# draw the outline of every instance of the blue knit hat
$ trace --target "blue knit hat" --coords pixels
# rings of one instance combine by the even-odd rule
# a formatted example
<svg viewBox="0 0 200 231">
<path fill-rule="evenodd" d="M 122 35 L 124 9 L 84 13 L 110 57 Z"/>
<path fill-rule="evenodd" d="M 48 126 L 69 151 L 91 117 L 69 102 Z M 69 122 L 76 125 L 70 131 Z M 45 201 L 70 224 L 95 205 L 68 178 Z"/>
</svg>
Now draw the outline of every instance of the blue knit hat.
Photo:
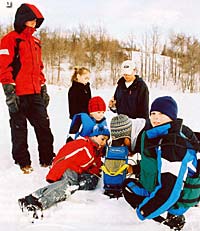
<svg viewBox="0 0 200 231">
<path fill-rule="evenodd" d="M 108 127 L 105 125 L 100 124 L 96 124 L 93 128 L 93 129 L 89 136 L 91 137 L 92 136 L 104 135 L 110 137 L 110 133 Z"/>
<path fill-rule="evenodd" d="M 171 97 L 169 96 L 162 96 L 164 97 L 159 97 L 154 100 L 151 106 L 150 113 L 153 111 L 157 111 L 168 116 L 173 120 L 176 120 L 177 118 L 178 109 L 176 101 Z"/>
</svg>

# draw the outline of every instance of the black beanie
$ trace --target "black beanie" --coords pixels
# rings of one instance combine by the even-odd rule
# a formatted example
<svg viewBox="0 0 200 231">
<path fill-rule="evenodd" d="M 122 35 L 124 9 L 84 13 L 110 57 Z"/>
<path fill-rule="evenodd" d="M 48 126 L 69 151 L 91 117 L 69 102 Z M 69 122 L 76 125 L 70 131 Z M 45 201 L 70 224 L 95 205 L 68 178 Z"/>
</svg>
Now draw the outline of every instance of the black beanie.
<svg viewBox="0 0 200 231">
<path fill-rule="evenodd" d="M 176 120 L 177 118 L 177 116 L 178 110 L 176 101 L 171 97 L 169 96 L 162 96 L 164 97 L 159 97 L 154 100 L 151 106 L 150 113 L 153 111 L 157 111 L 168 116 L 173 120 Z"/>
</svg>

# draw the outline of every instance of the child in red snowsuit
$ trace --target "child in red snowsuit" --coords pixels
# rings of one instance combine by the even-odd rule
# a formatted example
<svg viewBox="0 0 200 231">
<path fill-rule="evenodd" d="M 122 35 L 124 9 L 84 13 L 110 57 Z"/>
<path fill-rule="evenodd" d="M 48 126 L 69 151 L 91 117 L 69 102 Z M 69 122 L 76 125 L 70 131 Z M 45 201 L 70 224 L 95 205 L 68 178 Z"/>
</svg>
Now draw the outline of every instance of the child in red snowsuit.
<svg viewBox="0 0 200 231">
<path fill-rule="evenodd" d="M 33 217 L 37 219 L 37 210 L 42 210 L 48 208 L 56 203 L 60 201 L 66 200 L 69 196 L 77 190 L 92 190 L 96 188 L 100 175 L 101 160 L 102 154 L 102 150 L 106 144 L 109 138 L 110 134 L 108 129 L 106 126 L 98 125 L 98 124 L 94 126 L 93 131 L 89 137 L 83 137 L 73 141 L 69 142 L 62 147 L 59 151 L 53 162 L 52 167 L 46 177 L 46 180 L 53 184 L 50 184 L 19 200 L 19 204 L 22 210 L 22 211 L 27 210 L 33 212 Z"/>
</svg>

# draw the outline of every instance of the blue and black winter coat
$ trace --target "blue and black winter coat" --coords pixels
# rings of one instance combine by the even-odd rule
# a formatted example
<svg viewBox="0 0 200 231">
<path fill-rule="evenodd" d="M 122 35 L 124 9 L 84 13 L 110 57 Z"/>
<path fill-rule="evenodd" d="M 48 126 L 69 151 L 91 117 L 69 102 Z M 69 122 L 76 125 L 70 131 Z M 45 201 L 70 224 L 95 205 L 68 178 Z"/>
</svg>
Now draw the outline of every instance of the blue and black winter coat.
<svg viewBox="0 0 200 231">
<path fill-rule="evenodd" d="M 116 100 L 116 109 L 118 114 L 124 114 L 133 119 L 138 118 L 143 118 L 147 119 L 149 116 L 149 93 L 148 88 L 145 82 L 137 75 L 136 74 L 136 78 L 132 84 L 127 88 L 125 84 L 125 80 L 124 77 L 120 78 L 117 84 L 118 84 L 114 95 L 114 99 Z"/>
<path fill-rule="evenodd" d="M 106 126 L 107 128 L 107 123 L 105 117 L 100 121 L 96 121 L 93 117 L 91 117 L 86 113 L 79 113 L 74 115 L 70 126 L 70 130 L 69 133 L 71 134 L 75 134 L 75 139 L 80 136 L 84 137 L 86 136 L 90 136 L 91 132 L 92 134 L 93 129 L 96 124 L 101 125 L 104 127 Z"/>
<path fill-rule="evenodd" d="M 178 119 L 178 120 L 152 128 L 144 132 L 142 136 L 142 142 L 140 170 L 140 182 L 143 187 L 142 195 L 146 197 L 139 205 L 136 210 L 138 216 L 141 220 L 154 218 L 167 211 L 172 214 L 179 215 L 183 214 L 188 208 L 198 202 L 200 198 L 200 189 L 196 186 L 200 185 L 200 181 L 198 169 L 198 154 L 189 141 L 181 132 L 182 124 L 182 120 Z M 185 193 L 189 195 L 184 195 L 185 191 L 184 191 L 189 178 L 189 184 L 194 184 L 197 188 L 193 191 L 187 192 Z M 192 185 L 190 185 L 188 190 L 191 190 Z"/>
</svg>

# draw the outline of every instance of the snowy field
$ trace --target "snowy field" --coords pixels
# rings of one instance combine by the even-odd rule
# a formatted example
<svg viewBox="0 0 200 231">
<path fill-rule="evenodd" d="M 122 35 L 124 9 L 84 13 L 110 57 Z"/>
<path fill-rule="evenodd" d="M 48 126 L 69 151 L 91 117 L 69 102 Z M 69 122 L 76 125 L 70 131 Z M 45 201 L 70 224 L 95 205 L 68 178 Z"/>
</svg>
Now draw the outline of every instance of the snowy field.
<svg viewBox="0 0 200 231">
<path fill-rule="evenodd" d="M 46 185 L 45 177 L 49 169 L 40 168 L 38 161 L 37 143 L 35 137 L 32 127 L 29 127 L 29 148 L 31 155 L 34 171 L 28 175 L 23 175 L 18 166 L 14 165 L 11 155 L 11 150 L 10 131 L 7 108 L 2 89 L 0 89 L 0 145 L 1 149 L 0 158 L 0 185 L 0 230 L 15 231 L 77 231 L 89 231 L 93 230 L 98 231 L 145 231 L 149 230 L 156 231 L 169 230 L 169 228 L 150 220 L 142 222 L 138 219 L 134 210 L 127 204 L 123 198 L 118 199 L 110 199 L 103 194 L 102 182 L 100 182 L 97 189 L 93 191 L 79 191 L 72 195 L 70 199 L 64 202 L 59 203 L 44 212 L 44 219 L 38 220 L 33 224 L 24 215 L 18 207 L 17 200 L 41 187 Z M 48 109 L 54 141 L 54 148 L 55 154 L 62 147 L 65 142 L 69 126 L 67 95 L 68 89 L 54 86 L 48 86 L 51 101 Z M 179 117 L 184 118 L 184 124 L 191 127 L 195 131 L 200 131 L 200 94 L 185 94 L 155 89 L 150 89 L 150 102 L 157 96 L 169 95 L 173 96 L 177 102 L 179 107 Z M 200 230 L 200 208 L 194 207 L 189 210 L 186 214 L 186 224 L 183 231 L 196 231 Z M 114 88 L 99 90 L 92 90 L 92 96 L 100 95 L 107 103 L 114 91 Z M 109 122 L 114 114 L 110 111 L 106 111 L 106 116 Z"/>
</svg>

